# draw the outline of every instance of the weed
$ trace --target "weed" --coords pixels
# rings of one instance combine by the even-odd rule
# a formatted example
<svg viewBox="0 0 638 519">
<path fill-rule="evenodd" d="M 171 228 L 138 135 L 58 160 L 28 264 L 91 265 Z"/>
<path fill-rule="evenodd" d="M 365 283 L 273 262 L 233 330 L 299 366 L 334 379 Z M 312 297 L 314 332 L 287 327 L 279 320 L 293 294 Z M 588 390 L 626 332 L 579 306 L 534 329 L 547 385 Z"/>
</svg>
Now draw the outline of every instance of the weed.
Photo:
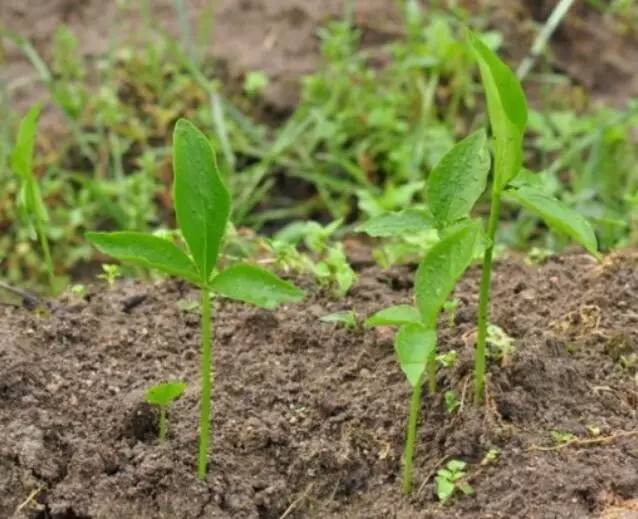
<svg viewBox="0 0 638 519">
<path fill-rule="evenodd" d="M 343 311 L 341 312 L 337 312 L 325 315 L 320 318 L 320 321 L 330 323 L 338 323 L 344 326 L 349 329 L 355 329 L 359 326 L 357 316 L 354 311 Z"/>
<path fill-rule="evenodd" d="M 459 408 L 461 404 L 455 391 L 449 390 L 444 393 L 444 401 L 447 413 L 452 414 L 456 412 Z"/>
<path fill-rule="evenodd" d="M 122 274 L 120 266 L 115 264 L 102 264 L 102 273 L 97 276 L 98 278 L 103 280 L 107 283 L 109 287 L 113 287 L 116 280 L 122 276 Z"/>
<path fill-rule="evenodd" d="M 161 444 L 165 441 L 167 433 L 167 409 L 173 401 L 181 396 L 186 388 L 186 384 L 179 382 L 169 382 L 156 385 L 148 389 L 145 394 L 146 401 L 150 404 L 158 406 L 160 410 L 159 433 L 159 440 Z"/>
<path fill-rule="evenodd" d="M 178 225 L 186 243 L 190 256 L 170 240 L 139 232 L 87 233 L 87 238 L 101 251 L 123 261 L 158 270 L 195 284 L 201 291 L 201 373 L 202 381 L 198 475 L 203 480 L 206 475 L 210 422 L 210 405 L 213 371 L 212 366 L 211 293 L 270 309 L 282 303 L 299 301 L 305 295 L 295 286 L 260 268 L 246 263 L 239 263 L 219 271 L 218 260 L 231 209 L 231 197 L 220 175 L 210 141 L 191 123 L 183 119 L 177 122 L 173 136 L 174 202 Z"/>
<path fill-rule="evenodd" d="M 556 445 L 563 445 L 572 442 L 578 438 L 573 433 L 554 430 L 550 432 L 552 439 Z"/>
<path fill-rule="evenodd" d="M 444 504 L 448 502 L 455 492 L 460 491 L 466 495 L 474 495 L 475 492 L 472 486 L 465 480 L 466 476 L 465 468 L 467 463 L 459 460 L 452 460 L 447 463 L 445 467 L 438 470 L 435 480 L 437 497 Z"/>
</svg>

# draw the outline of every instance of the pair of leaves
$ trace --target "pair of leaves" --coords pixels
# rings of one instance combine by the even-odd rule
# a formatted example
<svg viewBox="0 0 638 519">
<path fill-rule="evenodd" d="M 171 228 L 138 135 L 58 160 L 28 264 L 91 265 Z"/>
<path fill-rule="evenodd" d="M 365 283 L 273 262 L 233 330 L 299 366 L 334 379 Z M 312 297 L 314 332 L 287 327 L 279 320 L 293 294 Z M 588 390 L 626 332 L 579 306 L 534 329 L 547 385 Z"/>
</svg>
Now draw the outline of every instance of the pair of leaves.
<svg viewBox="0 0 638 519">
<path fill-rule="evenodd" d="M 140 232 L 87 233 L 87 238 L 101 251 L 123 261 L 158 270 L 184 279 L 206 289 L 211 289 L 220 295 L 266 308 L 272 308 L 281 303 L 299 301 L 305 294 L 293 285 L 262 269 L 248 264 L 237 264 L 216 275 L 215 269 L 230 213 L 230 194 L 221 179 L 212 148 L 206 137 L 191 123 L 182 119 L 176 123 L 173 142 L 174 166 L 174 192 L 177 221 L 193 259 L 169 240 Z"/>
<path fill-rule="evenodd" d="M 182 382 L 166 382 L 154 386 L 148 389 L 145 394 L 145 398 L 148 403 L 162 407 L 166 407 L 174 400 L 181 396 L 186 388 L 186 384 Z"/>
</svg>

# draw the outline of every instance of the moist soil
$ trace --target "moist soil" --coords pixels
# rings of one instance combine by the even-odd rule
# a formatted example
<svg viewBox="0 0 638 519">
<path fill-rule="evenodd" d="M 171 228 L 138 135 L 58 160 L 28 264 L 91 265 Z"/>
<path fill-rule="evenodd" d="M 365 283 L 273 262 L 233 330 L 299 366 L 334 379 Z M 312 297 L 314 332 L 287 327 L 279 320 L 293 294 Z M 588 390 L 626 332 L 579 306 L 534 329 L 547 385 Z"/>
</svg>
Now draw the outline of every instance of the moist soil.
<svg viewBox="0 0 638 519">
<path fill-rule="evenodd" d="M 213 446 L 207 480 L 196 479 L 199 376 L 198 313 L 183 309 L 198 293 L 176 280 L 150 284 L 126 280 L 111 288 L 95 285 L 84 297 L 66 296 L 48 303 L 44 311 L 4 305 L 0 312 L 0 517 L 37 519 L 162 518 L 635 518 L 638 511 L 638 252 L 624 252 L 599 263 L 581 254 L 553 257 L 540 267 L 505 258 L 497 263 L 494 278 L 492 320 L 514 339 L 515 350 L 502 361 L 491 360 L 486 405 L 477 410 L 471 404 L 471 378 L 479 269 L 472 269 L 456 288 L 457 314 L 440 317 L 439 350 L 457 350 L 458 362 L 438 373 L 439 394 L 423 398 L 415 464 L 415 490 L 409 498 L 399 495 L 400 464 L 410 390 L 394 358 L 391 329 L 350 329 L 318 320 L 329 312 L 352 309 L 361 317 L 391 304 L 411 302 L 412 266 L 384 270 L 362 265 L 357 283 L 346 298 L 337 302 L 307 280 L 295 280 L 309 292 L 305 302 L 268 311 L 229 301 L 216 302 Z M 146 387 L 173 378 L 188 382 L 188 389 L 169 411 L 169 437 L 163 446 L 157 443 L 157 413 L 143 401 Z M 437 469 L 450 459 L 464 460 L 475 496 L 455 495 L 445 507 L 437 502 L 434 479 Z M 462 403 L 455 413 L 447 413 L 441 394 L 453 389 Z M 559 444 L 551 431 L 573 434 L 571 443 Z M 499 456 L 487 463 L 485 454 L 498 448 Z"/>
</svg>

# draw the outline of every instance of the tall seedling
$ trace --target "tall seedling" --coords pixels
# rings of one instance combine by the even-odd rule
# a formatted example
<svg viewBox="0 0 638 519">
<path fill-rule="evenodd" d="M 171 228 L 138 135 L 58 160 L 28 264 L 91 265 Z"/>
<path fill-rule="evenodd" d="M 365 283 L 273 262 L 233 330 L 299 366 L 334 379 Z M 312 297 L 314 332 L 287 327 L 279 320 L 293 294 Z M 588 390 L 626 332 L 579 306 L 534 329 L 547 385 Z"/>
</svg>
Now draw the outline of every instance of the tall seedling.
<svg viewBox="0 0 638 519">
<path fill-rule="evenodd" d="M 589 252 L 598 257 L 596 236 L 586 219 L 556 199 L 520 182 L 512 183 L 521 171 L 523 156 L 523 140 L 527 119 L 527 107 L 524 92 L 514 73 L 475 35 L 469 34 L 470 44 L 478 62 L 486 100 L 493 142 L 494 163 L 491 196 L 491 204 L 487 230 L 487 245 L 485 249 L 480 289 L 477 343 L 475 355 L 475 371 L 474 400 L 477 405 L 482 402 L 485 388 L 486 346 L 493 250 L 496 231 L 498 225 L 502 196 L 537 214 L 552 228 L 567 235 L 585 247 Z"/>
<path fill-rule="evenodd" d="M 53 289 L 54 269 L 48 239 L 45 231 L 49 219 L 47 211 L 42 199 L 38 184 L 33 172 L 33 158 L 38 119 L 42 108 L 37 105 L 32 107 L 20 122 L 15 146 L 11 156 L 11 167 L 19 179 L 20 183 L 17 201 L 18 210 L 22 220 L 28 224 L 33 238 L 39 240 L 45 260 L 50 285 Z"/>
<path fill-rule="evenodd" d="M 148 234 L 133 232 L 88 233 L 87 238 L 101 251 L 122 261 L 157 269 L 195 284 L 201 291 L 201 400 L 198 475 L 202 480 L 206 475 L 210 420 L 211 389 L 214 375 L 212 354 L 211 297 L 217 295 L 246 302 L 258 306 L 271 309 L 283 303 L 300 301 L 303 297 L 303 292 L 291 284 L 264 270 L 245 263 L 233 265 L 220 272 L 216 267 L 231 209 L 230 195 L 220 176 L 212 147 L 206 137 L 191 123 L 182 119 L 177 122 L 173 138 L 174 202 L 178 224 L 191 256 L 170 241 Z"/>
<path fill-rule="evenodd" d="M 375 236 L 411 232 L 435 226 L 442 238 L 427 253 L 420 264 L 415 277 L 414 289 L 416 305 L 399 305 L 384 309 L 370 317 L 366 322 L 366 326 L 399 326 L 395 338 L 395 350 L 400 366 L 412 388 L 403 464 L 402 491 L 406 494 L 411 491 L 413 458 L 422 386 L 427 379 L 430 393 L 434 393 L 436 389 L 436 374 L 435 363 L 437 336 L 436 327 L 438 315 L 451 294 L 455 285 L 472 261 L 482 242 L 482 223 L 478 220 L 470 220 L 469 215 L 480 194 L 484 191 L 489 167 L 489 154 L 487 150 L 485 132 L 481 130 L 471 135 L 453 147 L 441 160 L 429 175 L 427 190 L 427 197 L 431 214 L 410 210 L 399 213 L 383 215 L 364 224 L 361 229 Z"/>
</svg>

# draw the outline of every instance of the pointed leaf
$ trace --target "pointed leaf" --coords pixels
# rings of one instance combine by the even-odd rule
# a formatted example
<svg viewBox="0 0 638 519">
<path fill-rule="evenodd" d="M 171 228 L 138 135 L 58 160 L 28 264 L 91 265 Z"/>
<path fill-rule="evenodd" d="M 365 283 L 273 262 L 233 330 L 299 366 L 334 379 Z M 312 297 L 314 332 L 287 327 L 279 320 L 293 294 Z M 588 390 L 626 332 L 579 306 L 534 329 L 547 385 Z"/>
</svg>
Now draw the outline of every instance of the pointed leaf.
<svg viewBox="0 0 638 519">
<path fill-rule="evenodd" d="M 580 214 L 559 200 L 530 187 L 522 187 L 505 191 L 507 196 L 543 219 L 546 224 L 555 231 L 565 234 L 576 241 L 595 257 L 600 258 L 598 250 L 597 239 L 593 229 L 588 221 Z"/>
<path fill-rule="evenodd" d="M 246 264 L 238 264 L 228 268 L 214 278 L 210 285 L 213 291 L 227 298 L 238 300 L 261 307 L 271 309 L 283 303 L 296 302 L 302 300 L 304 296 L 304 292 L 288 282 L 265 270 Z"/>
<path fill-rule="evenodd" d="M 437 337 L 435 331 L 431 329 L 427 329 L 423 326 L 419 324 L 407 324 L 400 328 L 395 337 L 395 350 L 399 363 L 411 386 L 415 387 L 419 384 L 426 369 L 427 362 L 435 353 Z"/>
<path fill-rule="evenodd" d="M 107 233 L 103 232 L 88 232 L 85 237 L 100 251 L 121 261 L 159 270 L 167 274 L 179 277 L 195 284 L 200 284 L 200 277 L 196 267 L 189 257 L 173 243 L 165 239 L 144 233 L 123 231 Z"/>
<path fill-rule="evenodd" d="M 365 320 L 365 327 L 384 326 L 399 326 L 412 323 L 412 324 L 421 322 L 419 311 L 414 306 L 408 305 L 396 305 L 380 310 Z"/>
<path fill-rule="evenodd" d="M 366 233 L 371 236 L 376 237 L 398 236 L 420 232 L 427 230 L 432 228 L 432 217 L 424 211 L 409 209 L 403 211 L 386 213 L 372 218 L 366 222 L 357 227 L 356 231 Z"/>
<path fill-rule="evenodd" d="M 230 195 L 221 178 L 212 147 L 207 138 L 189 121 L 182 119 L 176 123 L 173 140 L 174 188 L 174 202 L 178 224 L 200 273 L 200 279 L 204 284 L 208 281 L 217 261 L 220 247 L 230 212 Z"/>
<path fill-rule="evenodd" d="M 449 298 L 456 283 L 471 263 L 474 256 L 476 245 L 482 238 L 482 226 L 480 222 L 472 220 L 459 225 L 434 246 L 426 255 L 419 267 L 415 279 L 415 287 L 417 306 L 420 312 L 422 321 L 426 326 L 434 328 L 436 324 L 436 319 L 442 307 Z"/>
<path fill-rule="evenodd" d="M 26 182 L 33 178 L 33 168 L 32 164 L 37 126 L 37 124 L 41 109 L 41 105 L 34 105 L 20 122 L 15 146 L 11 156 L 11 166 L 14 172 Z"/>
<path fill-rule="evenodd" d="M 175 399 L 182 395 L 187 386 L 182 382 L 169 382 L 165 383 L 159 384 L 148 389 L 145 394 L 146 401 L 151 404 L 161 406 L 167 406 Z"/>
<path fill-rule="evenodd" d="M 527 121 L 527 107 L 524 93 L 520 84 L 515 75 L 502 60 L 493 52 L 476 36 L 470 33 L 470 42 L 477 58 L 487 101 L 490 122 L 495 142 L 494 144 L 496 185 L 499 190 L 503 188 L 507 182 L 516 176 L 521 168 L 522 160 L 522 148 L 523 136 Z"/>
<path fill-rule="evenodd" d="M 490 167 L 490 156 L 486 146 L 486 134 L 484 130 L 478 130 L 458 143 L 441 159 L 428 176 L 427 189 L 427 196 L 428 202 L 438 228 L 442 228 L 461 219 L 468 217 L 472 208 L 485 189 L 488 174 Z"/>
</svg>

